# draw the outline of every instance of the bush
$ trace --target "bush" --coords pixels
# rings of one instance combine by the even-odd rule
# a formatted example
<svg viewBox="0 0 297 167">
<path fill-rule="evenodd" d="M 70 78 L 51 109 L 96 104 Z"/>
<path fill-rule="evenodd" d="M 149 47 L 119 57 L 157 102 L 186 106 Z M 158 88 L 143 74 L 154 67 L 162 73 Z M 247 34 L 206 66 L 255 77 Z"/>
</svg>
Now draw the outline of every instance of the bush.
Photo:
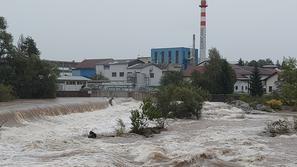
<svg viewBox="0 0 297 167">
<path fill-rule="evenodd" d="M 141 134 L 143 130 L 147 127 L 147 121 L 143 114 L 144 113 L 138 110 L 133 110 L 132 109 L 130 118 L 132 127 L 131 126 L 131 131 L 132 133 Z"/>
<path fill-rule="evenodd" d="M 152 98 L 151 99 L 150 97 L 143 100 L 143 104 L 141 106 L 143 113 L 147 118 L 147 119 L 156 123 L 157 128 L 163 129 L 164 127 L 165 129 L 165 124 L 167 117 L 167 115 L 162 113 L 158 108 L 157 108 L 155 103 L 153 103 Z"/>
<path fill-rule="evenodd" d="M 280 100 L 273 99 L 268 101 L 267 100 L 266 105 L 270 106 L 272 109 L 281 109 L 281 107 L 283 104 L 281 100 Z"/>
<path fill-rule="evenodd" d="M 270 136 L 274 137 L 278 135 L 286 134 L 290 133 L 291 124 L 290 123 L 287 119 L 283 119 L 285 120 L 280 120 L 273 122 L 269 122 L 268 121 L 267 126 L 265 130 L 270 134 Z"/>
<path fill-rule="evenodd" d="M 192 88 L 194 87 L 187 85 L 182 86 L 184 87 L 178 86 L 172 86 L 162 87 L 157 94 L 157 108 L 162 112 L 163 116 L 167 117 L 176 118 L 191 118 L 196 117 L 194 118 L 199 119 L 201 116 L 201 111 L 203 102 L 207 99 L 208 95 L 207 92 L 204 91 L 198 88 Z"/>
<path fill-rule="evenodd" d="M 2 84 L 0 84 L 0 102 L 4 102 L 9 101 L 14 99 L 12 87 L 11 86 L 7 86 Z"/>
<path fill-rule="evenodd" d="M 115 130 L 116 136 L 122 136 L 125 132 L 125 125 L 122 119 L 118 119 L 117 122 L 117 126 Z"/>
</svg>

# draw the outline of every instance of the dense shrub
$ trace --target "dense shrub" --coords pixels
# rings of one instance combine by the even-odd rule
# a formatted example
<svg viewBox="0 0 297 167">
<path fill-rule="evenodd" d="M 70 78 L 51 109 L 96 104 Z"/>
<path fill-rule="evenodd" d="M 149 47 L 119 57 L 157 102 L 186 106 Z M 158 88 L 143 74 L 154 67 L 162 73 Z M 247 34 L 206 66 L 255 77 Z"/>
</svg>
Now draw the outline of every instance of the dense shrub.
<svg viewBox="0 0 297 167">
<path fill-rule="evenodd" d="M 163 116 L 177 118 L 191 118 L 196 117 L 194 118 L 199 119 L 201 116 L 201 111 L 203 102 L 207 99 L 208 95 L 208 93 L 198 88 L 194 88 L 188 85 L 183 85 L 185 86 L 172 86 L 162 87 L 157 94 L 157 104 L 157 108 L 161 111 Z"/>
<path fill-rule="evenodd" d="M 273 99 L 268 101 L 267 100 L 266 105 L 270 106 L 272 109 L 281 109 L 281 107 L 283 104 L 281 100 L 280 100 Z"/>
<path fill-rule="evenodd" d="M 132 127 L 131 126 L 131 131 L 132 133 L 141 134 L 145 127 L 146 129 L 147 125 L 147 121 L 142 111 L 138 110 L 133 110 L 132 109 L 130 118 Z"/>
<path fill-rule="evenodd" d="M 7 86 L 2 84 L 0 84 L 0 102 L 9 101 L 14 99 L 12 87 L 11 86 Z"/>
</svg>

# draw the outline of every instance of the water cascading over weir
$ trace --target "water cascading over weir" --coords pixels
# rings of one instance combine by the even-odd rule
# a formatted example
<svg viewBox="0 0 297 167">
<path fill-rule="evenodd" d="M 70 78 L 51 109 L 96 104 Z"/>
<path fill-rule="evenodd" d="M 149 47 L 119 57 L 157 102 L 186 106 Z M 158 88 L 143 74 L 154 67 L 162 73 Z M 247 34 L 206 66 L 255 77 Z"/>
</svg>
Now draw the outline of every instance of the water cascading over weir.
<svg viewBox="0 0 297 167">
<path fill-rule="evenodd" d="M 50 116 L 54 116 L 65 115 L 69 114 L 76 113 L 90 112 L 106 108 L 109 106 L 109 102 L 107 98 L 103 98 L 99 100 L 93 100 L 80 102 L 80 101 L 75 102 L 75 100 L 71 102 L 56 102 L 45 104 L 33 104 L 29 102 L 30 107 L 26 106 L 27 101 L 17 102 L 21 104 L 12 104 L 8 103 L 4 107 L 2 103 L 0 106 L 0 125 L 5 124 L 5 126 L 13 126 L 20 125 L 26 121 L 32 121 L 41 119 L 45 119 Z M 42 103 L 46 100 L 41 100 Z M 18 106 L 15 108 L 13 107 Z"/>
</svg>

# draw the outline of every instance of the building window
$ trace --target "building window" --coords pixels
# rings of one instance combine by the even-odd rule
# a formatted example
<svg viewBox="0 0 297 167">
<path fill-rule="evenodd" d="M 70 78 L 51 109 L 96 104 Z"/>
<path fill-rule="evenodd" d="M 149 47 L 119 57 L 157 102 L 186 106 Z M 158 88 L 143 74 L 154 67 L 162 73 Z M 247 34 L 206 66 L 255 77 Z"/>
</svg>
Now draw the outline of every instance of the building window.
<svg viewBox="0 0 297 167">
<path fill-rule="evenodd" d="M 161 53 L 161 63 L 164 64 L 165 57 L 164 52 L 163 50 Z"/>
<path fill-rule="evenodd" d="M 112 72 L 112 77 L 116 77 L 117 75 L 117 73 L 116 72 Z"/>
<path fill-rule="evenodd" d="M 272 92 L 272 86 L 269 86 L 269 92 Z"/>
<path fill-rule="evenodd" d="M 248 86 L 245 86 L 245 90 L 248 90 Z"/>
<path fill-rule="evenodd" d="M 240 87 L 243 88 L 241 90 L 243 91 L 244 90 L 244 86 Z"/>
<path fill-rule="evenodd" d="M 179 51 L 176 51 L 176 53 L 175 57 L 176 55 L 175 59 L 175 63 L 178 64 L 179 64 Z"/>
<path fill-rule="evenodd" d="M 120 77 L 124 77 L 124 72 L 121 72 L 119 73 Z"/>
<path fill-rule="evenodd" d="M 168 54 L 169 55 L 168 58 L 168 64 L 171 64 L 172 62 L 172 58 L 171 53 L 173 52 L 169 51 Z"/>
<path fill-rule="evenodd" d="M 104 70 L 109 70 L 110 69 L 110 65 L 104 65 Z"/>
<path fill-rule="evenodd" d="M 154 78 L 154 73 L 150 73 L 150 78 Z"/>
<path fill-rule="evenodd" d="M 157 64 L 158 60 L 158 52 L 153 53 L 155 54 L 154 57 L 154 63 Z"/>
<path fill-rule="evenodd" d="M 235 90 L 238 90 L 238 86 L 235 86 Z"/>
</svg>

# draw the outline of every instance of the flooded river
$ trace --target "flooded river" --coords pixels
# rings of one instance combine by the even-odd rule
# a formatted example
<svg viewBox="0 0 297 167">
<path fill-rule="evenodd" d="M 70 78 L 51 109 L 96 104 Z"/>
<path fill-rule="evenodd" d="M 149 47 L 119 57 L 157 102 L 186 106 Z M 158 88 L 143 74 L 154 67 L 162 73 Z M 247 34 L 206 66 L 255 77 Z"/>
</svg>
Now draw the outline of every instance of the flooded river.
<svg viewBox="0 0 297 167">
<path fill-rule="evenodd" d="M 123 137 L 108 137 L 97 139 L 87 139 L 87 134 L 91 130 L 99 134 L 108 134 L 113 133 L 116 125 L 116 119 L 122 118 L 128 131 L 130 126 L 130 110 L 139 108 L 140 102 L 130 99 L 115 99 L 115 105 L 103 107 L 102 109 L 91 112 L 77 113 L 71 113 L 55 116 L 45 116 L 41 119 L 35 119 L 31 121 L 26 119 L 20 120 L 22 125 L 18 126 L 2 127 L 0 130 L 0 166 L 23 166 L 27 167 L 36 166 L 95 166 L 128 166 L 175 166 L 179 167 L 186 166 L 210 166 L 210 167 L 229 166 L 297 166 L 297 135 L 284 136 L 280 136 L 273 138 L 260 135 L 265 126 L 265 122 L 269 120 L 276 120 L 283 116 L 270 114 L 248 115 L 241 110 L 222 103 L 205 103 L 203 111 L 203 116 L 202 120 L 169 120 L 167 130 L 151 138 L 145 138 L 141 136 L 131 134 Z M 104 99 L 100 102 L 106 102 L 108 99 Z"/>
</svg>

